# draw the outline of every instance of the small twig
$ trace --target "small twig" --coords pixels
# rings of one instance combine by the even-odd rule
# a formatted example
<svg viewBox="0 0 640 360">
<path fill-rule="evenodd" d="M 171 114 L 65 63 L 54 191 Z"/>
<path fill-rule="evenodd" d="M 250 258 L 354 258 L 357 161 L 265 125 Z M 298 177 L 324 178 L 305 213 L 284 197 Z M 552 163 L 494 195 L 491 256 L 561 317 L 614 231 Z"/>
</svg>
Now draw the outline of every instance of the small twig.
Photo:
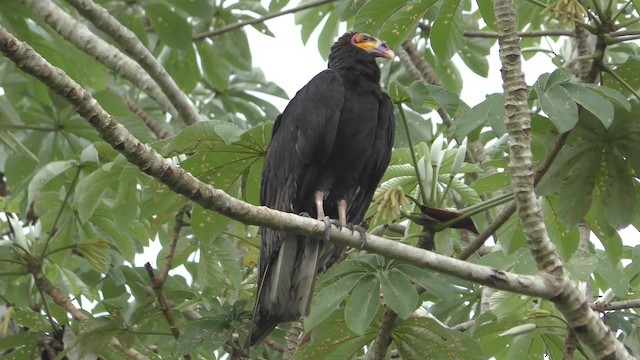
<svg viewBox="0 0 640 360">
<path fill-rule="evenodd" d="M 562 36 L 573 37 L 574 35 L 571 30 L 532 30 L 530 31 L 526 31 L 518 32 L 516 36 L 523 37 L 534 37 L 557 36 Z M 462 35 L 466 37 L 487 38 L 498 38 L 498 32 L 476 31 L 465 31 Z"/>
<path fill-rule="evenodd" d="M 132 101 L 126 96 L 120 95 L 125 102 L 130 111 L 139 117 L 154 135 L 158 139 L 166 139 L 170 137 L 171 133 L 164 128 L 158 121 L 145 111 L 136 103 Z M 110 89 L 115 93 L 117 93 L 114 89 Z"/>
<path fill-rule="evenodd" d="M 171 311 L 171 308 L 168 303 L 165 296 L 163 291 L 164 279 L 160 277 L 156 277 L 153 270 L 152 266 L 147 262 L 144 266 L 147 273 L 150 278 L 152 283 L 152 287 L 158 300 L 159 305 L 161 311 L 168 323 L 171 333 L 176 340 L 180 337 L 180 332 L 176 325 L 176 322 Z M 189 354 L 186 354 L 183 356 L 185 360 L 190 360 L 191 358 Z"/>
<path fill-rule="evenodd" d="M 175 217 L 175 221 L 171 239 L 165 259 L 161 273 L 160 279 L 163 285 L 167 278 L 172 265 L 172 261 L 174 256 L 181 229 L 186 224 L 182 219 L 185 214 L 189 212 L 192 206 L 192 203 L 188 203 L 179 211 L 177 213 Z"/>
<path fill-rule="evenodd" d="M 321 0 L 319 1 L 311 2 L 297 7 L 277 12 L 267 14 L 261 17 L 228 25 L 222 28 L 209 31 L 193 35 L 192 40 L 196 41 L 215 36 L 250 25 L 258 24 L 270 19 L 289 14 L 330 3 L 337 0 Z"/>
</svg>

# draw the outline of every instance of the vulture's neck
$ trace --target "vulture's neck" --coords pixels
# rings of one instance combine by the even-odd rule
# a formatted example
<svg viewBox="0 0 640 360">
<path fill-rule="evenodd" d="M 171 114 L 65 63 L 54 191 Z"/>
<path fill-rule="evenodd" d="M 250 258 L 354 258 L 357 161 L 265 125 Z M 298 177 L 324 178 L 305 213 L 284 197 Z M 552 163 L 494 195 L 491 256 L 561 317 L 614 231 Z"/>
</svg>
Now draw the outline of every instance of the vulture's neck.
<svg viewBox="0 0 640 360">
<path fill-rule="evenodd" d="M 367 79 L 379 85 L 381 76 L 379 68 L 374 58 L 359 59 L 355 59 L 351 57 L 330 57 L 328 67 L 330 69 L 339 72 L 344 78 L 361 79 Z"/>
</svg>

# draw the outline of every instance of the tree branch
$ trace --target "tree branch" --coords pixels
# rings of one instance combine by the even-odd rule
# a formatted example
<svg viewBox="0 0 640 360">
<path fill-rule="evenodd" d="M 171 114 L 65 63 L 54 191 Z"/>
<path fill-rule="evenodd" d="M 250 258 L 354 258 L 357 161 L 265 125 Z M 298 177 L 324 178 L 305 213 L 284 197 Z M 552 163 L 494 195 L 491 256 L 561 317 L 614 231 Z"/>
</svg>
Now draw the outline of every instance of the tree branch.
<svg viewBox="0 0 640 360">
<path fill-rule="evenodd" d="M 212 37 L 234 30 L 244 27 L 244 26 L 258 24 L 270 19 L 293 13 L 327 4 L 337 0 L 318 0 L 320 1 L 311 2 L 289 9 L 277 12 L 267 14 L 261 17 L 249 20 L 228 25 L 219 29 L 217 29 L 193 35 L 192 40 L 197 41 L 207 38 Z"/>
<path fill-rule="evenodd" d="M 0 26 L 0 50 L 23 70 L 37 78 L 74 106 L 77 113 L 89 121 L 103 139 L 144 172 L 163 182 L 173 191 L 184 196 L 206 208 L 246 224 L 265 226 L 281 231 L 322 239 L 325 233 L 325 224 L 321 221 L 263 207 L 253 206 L 230 196 L 222 191 L 202 182 L 186 171 L 165 159 L 154 150 L 131 135 L 127 129 L 117 123 L 99 104 L 90 94 L 71 79 L 61 70 L 49 64 L 27 44 L 21 42 Z M 367 251 L 427 268 L 498 289 L 549 299 L 558 294 L 558 289 L 551 277 L 545 274 L 533 275 L 520 275 L 485 266 L 469 263 L 369 234 L 363 248 Z M 330 231 L 331 242 L 357 248 L 361 246 L 360 234 L 352 234 L 349 229 L 339 229 L 332 227 Z"/>
<path fill-rule="evenodd" d="M 517 207 L 517 212 L 533 256 L 540 270 L 553 277 L 560 286 L 558 293 L 551 299 L 581 340 L 590 347 L 598 358 L 606 358 L 627 359 L 631 357 L 623 345 L 615 338 L 610 330 L 589 307 L 585 298 L 564 272 L 563 264 L 548 236 L 541 207 L 535 194 L 531 147 L 531 118 L 527 100 L 527 88 L 522 71 L 520 46 L 515 24 L 516 10 L 513 0 L 495 0 L 494 7 L 500 36 L 499 41 L 502 78 L 505 96 L 506 123 L 509 135 L 509 166 Z"/>
<path fill-rule="evenodd" d="M 50 0 L 22 0 L 22 2 L 59 34 L 68 41 L 110 69 L 115 73 L 121 76 L 143 91 L 159 105 L 173 116 L 177 117 L 178 113 L 169 100 L 151 77 L 135 61 L 123 54 L 120 50 L 106 42 L 96 35 L 86 26 L 72 17 Z"/>
<path fill-rule="evenodd" d="M 381 322 L 381 325 L 378 331 L 378 335 L 367 354 L 370 360 L 383 360 L 385 359 L 390 345 L 393 339 L 392 333 L 397 321 L 398 315 L 392 310 L 385 305 L 385 309 L 383 318 Z"/>
<path fill-rule="evenodd" d="M 549 29 L 547 30 L 533 30 L 527 31 L 517 32 L 517 36 L 522 37 L 533 37 L 556 36 L 564 36 L 573 37 L 574 33 L 570 30 Z M 468 30 L 463 32 L 463 37 L 480 38 L 498 38 L 499 36 L 498 32 L 484 31 L 480 31 Z M 423 23 L 421 23 L 418 25 L 421 30 L 427 34 L 429 34 L 431 30 L 431 25 Z"/>
<path fill-rule="evenodd" d="M 147 49 L 137 37 L 134 33 L 120 23 L 105 9 L 91 0 L 67 0 L 74 8 L 90 21 L 99 29 L 112 37 L 122 48 L 127 53 L 151 76 L 162 90 L 179 114 L 182 121 L 189 125 L 200 121 L 200 116 L 195 108 L 162 66 Z"/>
</svg>

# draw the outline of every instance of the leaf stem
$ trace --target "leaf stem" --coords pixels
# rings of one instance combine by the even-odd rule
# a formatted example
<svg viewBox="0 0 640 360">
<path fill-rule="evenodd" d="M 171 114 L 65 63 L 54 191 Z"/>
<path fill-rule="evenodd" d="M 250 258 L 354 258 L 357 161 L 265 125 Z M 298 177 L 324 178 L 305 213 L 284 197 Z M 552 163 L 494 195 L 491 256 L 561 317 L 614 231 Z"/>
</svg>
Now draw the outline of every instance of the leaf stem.
<svg viewBox="0 0 640 360">
<path fill-rule="evenodd" d="M 398 109 L 401 116 L 402 120 L 407 136 L 407 138 L 415 172 L 416 172 L 417 182 L 420 189 L 420 195 L 421 193 L 423 203 L 426 203 L 428 198 L 426 192 L 422 183 L 420 174 L 419 170 L 418 161 L 416 153 L 411 137 L 407 119 L 401 104 L 397 104 Z"/>
<path fill-rule="evenodd" d="M 57 225 L 61 217 L 63 211 L 77 182 L 79 178 L 81 171 L 81 166 L 78 166 L 77 171 L 67 192 L 54 221 L 45 243 L 42 253 L 41 258 L 47 253 L 47 249 L 55 233 Z"/>
<path fill-rule="evenodd" d="M 627 82 L 618 74 L 609 67 L 609 66 L 602 64 L 602 69 L 610 75 L 634 95 L 636 98 L 640 100 L 640 94 Z"/>
</svg>

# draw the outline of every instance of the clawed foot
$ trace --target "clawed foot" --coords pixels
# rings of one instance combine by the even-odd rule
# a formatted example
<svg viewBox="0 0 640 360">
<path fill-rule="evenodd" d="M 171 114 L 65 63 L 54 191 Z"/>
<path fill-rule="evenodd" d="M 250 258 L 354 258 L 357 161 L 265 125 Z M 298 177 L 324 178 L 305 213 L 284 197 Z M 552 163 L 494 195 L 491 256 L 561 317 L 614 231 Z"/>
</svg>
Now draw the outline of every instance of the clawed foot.
<svg viewBox="0 0 640 360">
<path fill-rule="evenodd" d="M 361 243 L 360 250 L 363 250 L 367 240 L 367 228 L 363 227 L 364 226 L 348 224 L 347 227 L 351 230 L 351 234 L 353 234 L 355 230 L 356 231 L 360 234 Z"/>
<path fill-rule="evenodd" d="M 300 214 L 299 212 L 299 216 L 310 218 L 311 216 L 310 217 L 309 213 L 305 212 L 301 212 Z"/>
<path fill-rule="evenodd" d="M 331 228 L 332 220 L 327 216 L 326 215 L 323 219 L 324 224 L 325 222 L 325 227 L 324 240 L 327 242 L 331 241 L 330 240 Z"/>
</svg>

